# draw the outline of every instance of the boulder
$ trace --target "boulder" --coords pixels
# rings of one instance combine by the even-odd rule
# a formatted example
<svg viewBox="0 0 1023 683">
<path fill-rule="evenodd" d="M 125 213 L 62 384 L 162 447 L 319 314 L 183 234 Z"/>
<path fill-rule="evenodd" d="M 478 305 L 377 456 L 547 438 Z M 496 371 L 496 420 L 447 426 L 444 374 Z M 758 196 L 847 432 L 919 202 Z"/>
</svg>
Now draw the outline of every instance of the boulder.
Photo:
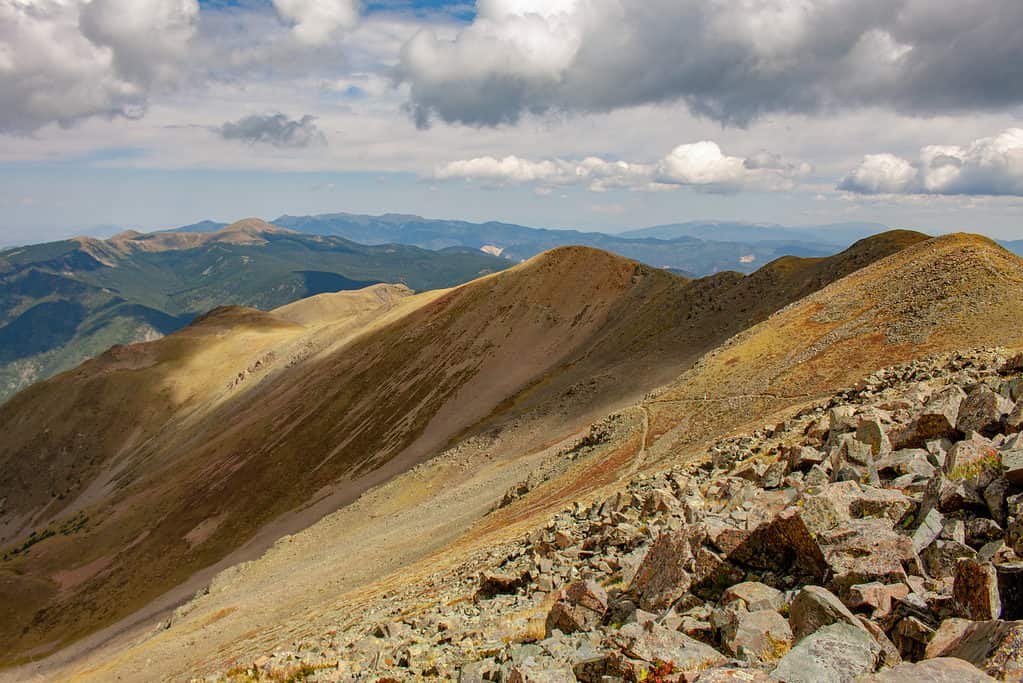
<svg viewBox="0 0 1023 683">
<path fill-rule="evenodd" d="M 993 436 L 1001 431 L 1003 421 L 1007 415 L 1013 411 L 1014 407 L 1013 403 L 986 386 L 980 385 L 972 390 L 962 402 L 957 416 L 956 429 L 962 433 L 975 432 L 988 436 Z"/>
<path fill-rule="evenodd" d="M 791 470 L 796 471 L 809 471 L 813 466 L 822 464 L 826 457 L 824 453 L 810 446 L 803 446 L 789 450 L 789 465 Z"/>
<path fill-rule="evenodd" d="M 954 657 L 964 660 L 1000 680 L 1011 681 L 1023 681 L 1023 622 L 995 620 L 978 622 L 961 619 L 948 619 L 943 622 L 928 644 L 925 654 L 926 659 L 941 657 Z"/>
<path fill-rule="evenodd" d="M 909 593 L 909 588 L 905 583 L 890 584 L 886 585 L 879 582 L 870 582 L 872 583 L 853 585 L 850 589 L 847 606 L 858 611 L 867 611 L 873 619 L 882 619 L 890 613 L 893 599 L 900 599 L 906 597 Z"/>
<path fill-rule="evenodd" d="M 920 553 L 920 558 L 927 573 L 930 577 L 938 579 L 954 577 L 961 558 L 975 559 L 977 553 L 970 547 L 956 541 L 938 540 Z"/>
<path fill-rule="evenodd" d="M 762 523 L 737 547 L 729 554 L 729 558 L 751 567 L 779 572 L 792 572 L 811 580 L 820 580 L 828 567 L 822 552 L 814 535 L 807 526 L 799 507 L 791 507 L 784 510 L 768 522 Z"/>
<path fill-rule="evenodd" d="M 877 416 L 870 416 L 861 418 L 856 431 L 856 437 L 860 442 L 868 445 L 871 449 L 871 453 L 875 458 L 888 453 L 892 450 L 890 441 L 887 435 L 885 426 Z"/>
<path fill-rule="evenodd" d="M 905 475 L 916 475 L 926 478 L 932 477 L 936 467 L 931 463 L 926 450 L 920 449 L 904 449 L 898 451 L 894 451 L 875 461 L 874 466 L 879 476 L 883 479 L 891 479 Z"/>
<path fill-rule="evenodd" d="M 682 633 L 665 628 L 653 622 L 643 624 L 627 624 L 610 636 L 611 641 L 626 657 L 650 663 L 660 662 L 672 665 L 675 672 L 698 672 L 711 667 L 727 663 L 727 658 L 713 648 Z"/>
<path fill-rule="evenodd" d="M 915 663 L 905 663 L 857 678 L 855 683 L 907 683 L 916 681 L 932 683 L 992 683 L 996 680 L 964 660 L 950 657 L 943 657 Z"/>
<path fill-rule="evenodd" d="M 777 612 L 771 609 L 748 612 L 744 610 L 737 611 L 735 620 L 722 630 L 721 639 L 722 644 L 728 653 L 753 665 L 761 665 L 776 662 L 790 650 L 793 640 L 793 634 L 787 621 Z"/>
<path fill-rule="evenodd" d="M 741 599 L 747 609 L 752 612 L 762 610 L 781 610 L 785 604 L 784 594 L 779 590 L 758 582 L 744 582 L 733 585 L 724 591 L 720 601 L 722 606 Z"/>
<path fill-rule="evenodd" d="M 688 527 L 674 532 L 661 533 L 651 546 L 639 567 L 630 585 L 630 591 L 636 596 L 639 606 L 643 609 L 653 611 L 664 610 L 689 591 L 692 581 L 690 572 L 694 567 L 694 557 L 690 539 L 690 531 Z"/>
<path fill-rule="evenodd" d="M 990 440 L 977 433 L 971 433 L 970 437 L 953 445 L 949 452 L 944 464 L 944 473 L 953 481 L 972 479 L 980 479 L 982 488 L 998 476 L 1000 465 L 999 454 Z"/>
<path fill-rule="evenodd" d="M 930 397 L 917 416 L 908 427 L 897 430 L 889 436 L 894 449 L 926 447 L 928 441 L 944 438 L 952 438 L 958 435 L 956 427 L 960 406 L 966 395 L 959 387 L 954 385 L 943 388 Z"/>
<path fill-rule="evenodd" d="M 797 642 L 827 625 L 838 623 L 842 623 L 862 629 L 860 622 L 838 598 L 825 588 L 818 586 L 805 586 L 795 597 L 790 607 L 789 616 L 789 623 L 794 637 Z"/>
<path fill-rule="evenodd" d="M 777 683 L 777 679 L 772 678 L 766 673 L 757 669 L 743 668 L 729 666 L 727 667 L 719 667 L 703 672 L 695 679 L 695 683 Z"/>
<path fill-rule="evenodd" d="M 564 591 L 561 599 L 556 602 L 548 614 L 545 626 L 546 637 L 550 637 L 555 630 L 568 634 L 580 631 L 588 631 L 597 627 L 601 622 L 608 607 L 608 597 L 606 591 L 598 584 L 592 581 L 578 581 L 568 586 Z"/>
<path fill-rule="evenodd" d="M 527 570 L 510 572 L 484 572 L 480 577 L 480 586 L 476 595 L 477 599 L 489 599 L 504 594 L 515 594 L 530 583 L 531 575 Z"/>
<path fill-rule="evenodd" d="M 1023 400 L 1019 400 L 1014 406 L 1013 409 L 1009 412 L 1004 421 L 1003 429 L 1006 434 L 1013 434 L 1023 432 Z"/>
<path fill-rule="evenodd" d="M 919 559 L 914 549 L 912 540 L 907 536 L 894 532 L 888 520 L 872 518 L 852 520 L 818 537 L 824 551 L 831 578 L 827 585 L 834 592 L 840 596 L 847 596 L 852 585 L 877 581 L 888 584 L 907 580 L 907 567 L 911 573 L 919 574 Z"/>
<path fill-rule="evenodd" d="M 992 565 L 979 563 L 972 559 L 966 558 L 959 561 L 954 577 L 953 596 L 956 614 L 960 617 L 977 621 L 984 621 L 1000 618 L 1001 606 L 996 569 Z"/>
<path fill-rule="evenodd" d="M 880 653 L 880 647 L 862 627 L 841 623 L 836 623 L 824 627 L 800 641 L 792 650 L 781 659 L 771 676 L 787 683 L 844 683 L 854 681 L 857 677 L 875 671 Z"/>
<path fill-rule="evenodd" d="M 915 531 L 912 536 L 912 543 L 915 551 L 919 553 L 934 542 L 940 535 L 944 526 L 944 517 L 936 508 L 932 508 L 925 516 Z"/>
</svg>

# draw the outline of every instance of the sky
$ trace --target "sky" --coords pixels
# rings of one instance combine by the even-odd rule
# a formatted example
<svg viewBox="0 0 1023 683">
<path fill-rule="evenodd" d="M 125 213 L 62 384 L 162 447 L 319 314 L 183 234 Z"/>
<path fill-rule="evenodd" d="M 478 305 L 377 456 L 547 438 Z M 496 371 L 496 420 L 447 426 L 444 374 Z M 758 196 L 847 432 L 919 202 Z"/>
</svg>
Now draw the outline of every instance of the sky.
<svg viewBox="0 0 1023 683">
<path fill-rule="evenodd" d="M 194 222 L 335 212 L 412 213 L 433 217 L 613 231 L 688 220 L 715 219 L 798 225 L 865 220 L 936 233 L 961 230 L 1023 240 L 1023 2 L 1010 0 L 477 0 L 0 0 L 0 245 L 133 228 L 160 229 Z"/>
</svg>

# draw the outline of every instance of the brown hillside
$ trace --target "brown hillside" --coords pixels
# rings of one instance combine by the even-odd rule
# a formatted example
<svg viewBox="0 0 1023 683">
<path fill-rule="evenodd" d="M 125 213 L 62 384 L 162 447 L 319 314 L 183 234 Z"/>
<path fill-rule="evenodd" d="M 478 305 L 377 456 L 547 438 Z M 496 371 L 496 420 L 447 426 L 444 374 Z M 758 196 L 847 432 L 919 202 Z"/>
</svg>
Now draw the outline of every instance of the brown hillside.
<svg viewBox="0 0 1023 683">
<path fill-rule="evenodd" d="M 622 406 L 688 368 L 696 358 L 746 327 L 852 270 L 922 238 L 907 232 L 868 240 L 831 259 L 778 261 L 749 278 L 727 274 L 692 282 L 591 248 L 557 248 L 510 270 L 448 291 L 407 297 L 408 292 L 360 293 L 360 304 L 340 299 L 300 303 L 269 314 L 238 308 L 218 309 L 182 332 L 149 344 L 114 349 L 77 369 L 31 388 L 0 408 L 0 421 L 8 437 L 0 447 L 0 490 L 6 498 L 0 511 L 0 603 L 18 605 L 15 614 L 0 623 L 6 661 L 30 651 L 36 656 L 119 619 L 248 543 L 254 552 L 282 534 L 299 529 L 468 434 L 513 429 L 525 417 L 552 414 L 551 429 L 533 430 L 515 442 L 522 451 L 541 448 L 578 430 L 602 410 Z"/>
<path fill-rule="evenodd" d="M 739 335 L 706 358 L 647 404 L 654 415 L 652 433 L 665 453 L 692 446 L 758 416 L 762 416 L 853 383 L 874 370 L 922 356 L 964 348 L 999 345 L 1013 347 L 1023 342 L 1023 331 L 1018 322 L 1023 314 L 1023 261 L 984 237 L 954 234 L 921 242 L 861 269 L 811 295 L 759 325 Z"/>
</svg>

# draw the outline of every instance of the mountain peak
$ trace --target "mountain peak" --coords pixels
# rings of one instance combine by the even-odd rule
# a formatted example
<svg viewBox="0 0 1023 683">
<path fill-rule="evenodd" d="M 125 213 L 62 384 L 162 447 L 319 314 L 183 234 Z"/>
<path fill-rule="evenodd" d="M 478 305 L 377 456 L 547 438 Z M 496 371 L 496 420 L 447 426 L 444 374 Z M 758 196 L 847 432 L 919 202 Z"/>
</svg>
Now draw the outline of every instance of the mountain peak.
<svg viewBox="0 0 1023 683">
<path fill-rule="evenodd" d="M 293 233 L 294 231 L 279 227 L 266 222 L 258 218 L 250 217 L 235 222 L 217 230 L 215 234 L 223 235 L 228 234 L 241 233 L 251 235 L 266 233 Z"/>
</svg>

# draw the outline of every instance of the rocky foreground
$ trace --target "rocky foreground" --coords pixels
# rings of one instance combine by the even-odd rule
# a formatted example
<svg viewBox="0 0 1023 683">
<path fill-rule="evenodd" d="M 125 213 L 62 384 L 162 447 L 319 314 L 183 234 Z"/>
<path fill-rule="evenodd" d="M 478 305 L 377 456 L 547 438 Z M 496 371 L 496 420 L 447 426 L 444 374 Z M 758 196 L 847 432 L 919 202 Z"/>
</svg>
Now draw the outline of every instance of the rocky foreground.
<svg viewBox="0 0 1023 683">
<path fill-rule="evenodd" d="M 555 515 L 543 530 L 469 560 L 460 569 L 379 599 L 316 641 L 294 644 L 293 651 L 270 654 L 207 680 L 387 681 L 432 679 L 465 681 L 660 681 L 821 683 L 831 681 L 1023 681 L 1023 359 L 990 350 L 925 360 L 875 373 L 861 384 L 770 429 L 716 443 L 705 462 L 680 464 L 656 475 L 641 474 L 609 498 Z"/>
</svg>

